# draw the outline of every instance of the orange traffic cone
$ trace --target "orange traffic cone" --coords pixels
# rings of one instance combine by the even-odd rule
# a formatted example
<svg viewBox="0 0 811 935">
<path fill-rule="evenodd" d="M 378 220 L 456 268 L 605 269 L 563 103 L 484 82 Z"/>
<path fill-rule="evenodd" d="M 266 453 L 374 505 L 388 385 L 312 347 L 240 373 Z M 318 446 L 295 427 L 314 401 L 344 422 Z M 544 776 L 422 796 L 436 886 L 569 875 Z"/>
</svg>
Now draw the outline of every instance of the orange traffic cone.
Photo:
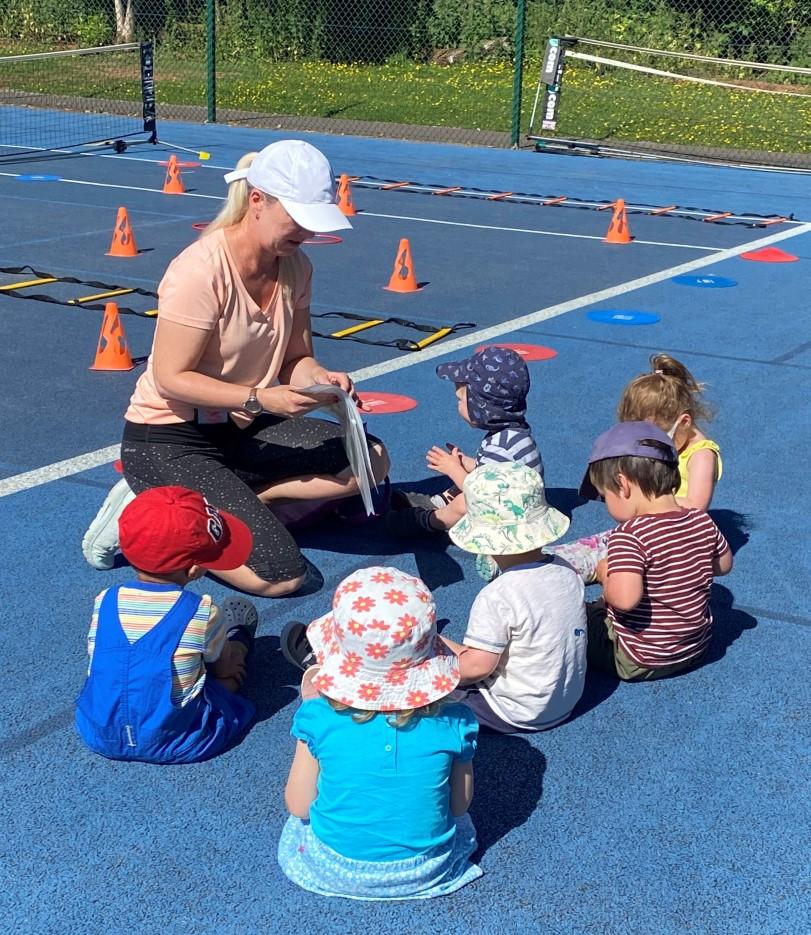
<svg viewBox="0 0 811 935">
<path fill-rule="evenodd" d="M 126 208 L 121 206 L 118 210 L 110 249 L 106 255 L 117 257 L 133 257 L 138 255 L 138 251 Z"/>
<path fill-rule="evenodd" d="M 626 209 L 624 199 L 619 199 L 614 203 L 613 216 L 603 242 L 617 244 L 627 244 L 632 242 L 626 215 Z"/>
<path fill-rule="evenodd" d="M 389 291 L 404 293 L 416 292 L 420 290 L 414 271 L 409 242 L 406 238 L 400 240 L 392 274 L 388 284 L 385 288 Z"/>
<path fill-rule="evenodd" d="M 135 366 L 130 353 L 124 328 L 121 322 L 117 304 L 109 301 L 105 306 L 105 310 L 94 363 L 89 369 L 105 371 L 129 371 Z"/>
<path fill-rule="evenodd" d="M 163 189 L 163 193 L 172 194 L 181 194 L 185 193 L 185 189 L 182 180 L 180 168 L 176 155 L 172 154 L 169 160 Z"/>
<path fill-rule="evenodd" d="M 347 174 L 341 174 L 339 180 L 337 192 L 337 204 L 342 213 L 346 216 L 355 216 L 357 212 L 354 206 L 349 178 Z"/>
</svg>

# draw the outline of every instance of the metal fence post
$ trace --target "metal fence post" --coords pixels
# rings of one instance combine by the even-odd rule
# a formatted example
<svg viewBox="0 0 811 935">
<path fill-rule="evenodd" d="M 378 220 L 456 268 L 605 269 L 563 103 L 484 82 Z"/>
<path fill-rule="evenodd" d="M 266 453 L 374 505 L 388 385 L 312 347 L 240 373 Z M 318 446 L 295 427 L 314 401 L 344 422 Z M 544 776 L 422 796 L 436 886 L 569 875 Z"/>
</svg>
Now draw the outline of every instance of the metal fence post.
<svg viewBox="0 0 811 935">
<path fill-rule="evenodd" d="M 216 55 L 215 0 L 206 0 L 206 88 L 207 110 L 207 122 L 216 124 Z"/>
<path fill-rule="evenodd" d="M 512 106 L 511 147 L 518 148 L 520 139 L 524 53 L 524 42 L 526 15 L 526 0 L 517 0 L 514 42 L 514 76 Z"/>
</svg>

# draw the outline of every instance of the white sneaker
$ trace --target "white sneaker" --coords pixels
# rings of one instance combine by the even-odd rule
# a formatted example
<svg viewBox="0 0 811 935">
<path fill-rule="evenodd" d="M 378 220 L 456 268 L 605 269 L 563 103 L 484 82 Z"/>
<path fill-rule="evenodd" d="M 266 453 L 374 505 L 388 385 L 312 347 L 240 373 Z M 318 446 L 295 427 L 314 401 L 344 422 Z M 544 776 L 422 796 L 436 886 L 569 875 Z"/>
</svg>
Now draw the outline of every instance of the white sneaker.
<svg viewBox="0 0 811 935">
<path fill-rule="evenodd" d="M 82 542 L 82 551 L 87 562 L 93 567 L 99 570 L 108 570 L 112 568 L 119 544 L 118 537 L 118 520 L 124 509 L 136 496 L 123 477 L 112 489 L 107 496 L 102 506 L 87 531 Z"/>
</svg>

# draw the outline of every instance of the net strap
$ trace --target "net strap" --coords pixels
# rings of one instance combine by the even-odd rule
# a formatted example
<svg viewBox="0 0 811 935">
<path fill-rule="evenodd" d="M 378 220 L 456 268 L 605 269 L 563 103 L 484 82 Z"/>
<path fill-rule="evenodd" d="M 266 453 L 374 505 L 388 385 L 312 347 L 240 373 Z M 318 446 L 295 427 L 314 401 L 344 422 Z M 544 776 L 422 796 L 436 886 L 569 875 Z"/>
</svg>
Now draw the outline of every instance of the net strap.
<svg viewBox="0 0 811 935">
<path fill-rule="evenodd" d="M 749 92 L 798 97 L 807 99 L 811 99 L 811 94 L 806 93 L 754 87 L 731 82 L 721 81 L 676 73 L 598 56 L 566 50 L 566 57 L 603 65 L 615 67 L 651 75 L 669 78 L 717 87 L 723 87 L 745 92 Z"/>
</svg>

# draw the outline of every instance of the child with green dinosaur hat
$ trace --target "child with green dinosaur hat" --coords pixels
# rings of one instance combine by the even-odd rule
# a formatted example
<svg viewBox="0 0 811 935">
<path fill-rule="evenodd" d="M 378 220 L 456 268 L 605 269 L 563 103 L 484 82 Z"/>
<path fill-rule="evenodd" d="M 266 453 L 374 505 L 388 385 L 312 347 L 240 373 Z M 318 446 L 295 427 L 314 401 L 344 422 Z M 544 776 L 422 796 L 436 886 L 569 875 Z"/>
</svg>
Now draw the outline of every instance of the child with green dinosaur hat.
<svg viewBox="0 0 811 935">
<path fill-rule="evenodd" d="M 587 632 L 583 581 L 567 563 L 542 551 L 544 547 L 564 535 L 570 523 L 567 517 L 547 504 L 541 474 L 517 462 L 479 466 L 463 481 L 467 514 L 448 532 L 453 542 L 468 552 L 492 557 L 501 573 L 480 592 L 472 606 L 463 644 L 445 640 L 458 656 L 462 686 L 469 690 L 465 700 L 482 726 L 505 733 L 546 730 L 565 721 L 582 695 L 586 670 Z"/>
</svg>

